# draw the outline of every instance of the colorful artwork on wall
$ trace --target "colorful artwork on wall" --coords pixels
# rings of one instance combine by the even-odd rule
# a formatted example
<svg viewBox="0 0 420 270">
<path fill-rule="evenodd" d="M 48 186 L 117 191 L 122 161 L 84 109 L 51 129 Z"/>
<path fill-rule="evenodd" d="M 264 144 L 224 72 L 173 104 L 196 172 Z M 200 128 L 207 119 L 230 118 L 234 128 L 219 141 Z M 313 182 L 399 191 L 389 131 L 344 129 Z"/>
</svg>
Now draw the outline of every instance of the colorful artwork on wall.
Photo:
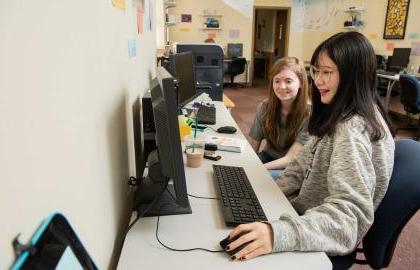
<svg viewBox="0 0 420 270">
<path fill-rule="evenodd" d="M 408 13 L 410 0 L 388 0 L 387 11 L 385 19 L 384 35 L 383 38 L 386 39 L 404 39 Z"/>
</svg>

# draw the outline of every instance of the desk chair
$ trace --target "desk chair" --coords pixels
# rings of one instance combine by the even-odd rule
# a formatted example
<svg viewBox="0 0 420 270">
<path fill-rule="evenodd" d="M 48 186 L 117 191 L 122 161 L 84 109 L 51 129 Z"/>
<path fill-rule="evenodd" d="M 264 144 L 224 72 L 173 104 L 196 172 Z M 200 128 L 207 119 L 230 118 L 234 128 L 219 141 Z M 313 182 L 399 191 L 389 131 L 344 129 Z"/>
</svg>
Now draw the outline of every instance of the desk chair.
<svg viewBox="0 0 420 270">
<path fill-rule="evenodd" d="M 362 241 L 363 245 L 362 249 L 358 249 L 349 255 L 338 257 L 329 257 L 332 261 L 334 269 L 349 269 L 354 262 L 358 264 L 367 264 L 374 269 L 379 269 L 388 267 L 390 263 L 400 234 L 403 228 L 420 207 L 420 166 L 417 165 L 420 158 L 420 142 L 405 139 L 396 141 L 395 145 L 394 168 L 387 192 L 383 200 L 376 211 L 373 224 Z M 356 252 L 363 252 L 366 260 L 360 260 L 356 259 Z"/>
<path fill-rule="evenodd" d="M 237 83 L 234 83 L 234 77 L 245 72 L 246 60 L 245 58 L 232 58 L 232 62 L 227 63 L 226 69 L 224 71 L 224 75 L 229 75 L 230 77 L 230 83 L 226 83 L 225 82 L 224 87 L 233 87 L 231 88 L 246 87 L 242 85 Z"/>
<path fill-rule="evenodd" d="M 377 67 L 377 69 L 385 69 L 386 67 L 386 60 L 384 56 L 382 55 L 376 55 Z"/>
<path fill-rule="evenodd" d="M 420 83 L 415 76 L 409 75 L 401 75 L 399 80 L 401 85 L 401 96 L 400 100 L 407 114 L 408 121 L 411 121 L 410 113 L 415 115 L 420 113 Z M 420 117 L 417 126 L 410 126 L 396 129 L 399 130 L 417 130 L 417 134 L 415 140 L 420 140 Z"/>
<path fill-rule="evenodd" d="M 377 76 L 376 87 L 376 88 L 381 96 L 385 96 L 386 95 L 387 85 L 387 81 L 382 78 L 378 77 Z M 382 55 L 376 55 L 377 69 L 378 70 L 385 70 L 386 68 L 386 60 L 384 56 Z"/>
</svg>

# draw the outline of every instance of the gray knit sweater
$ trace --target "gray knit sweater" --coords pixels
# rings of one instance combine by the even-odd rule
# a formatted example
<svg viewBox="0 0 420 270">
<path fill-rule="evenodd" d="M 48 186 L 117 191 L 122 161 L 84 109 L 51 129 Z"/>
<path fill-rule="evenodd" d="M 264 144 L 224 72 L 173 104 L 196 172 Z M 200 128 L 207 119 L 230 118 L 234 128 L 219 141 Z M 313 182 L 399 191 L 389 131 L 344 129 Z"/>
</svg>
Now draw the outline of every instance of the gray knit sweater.
<svg viewBox="0 0 420 270">
<path fill-rule="evenodd" d="M 345 122 L 339 124 L 334 135 L 318 138 L 313 136 L 302 150 L 290 164 L 285 171 L 276 181 L 279 186 L 300 216 L 284 215 L 280 216 L 279 220 L 268 222 L 272 225 L 274 237 L 273 252 L 288 251 L 323 251 L 330 255 L 343 255 L 351 252 L 363 238 L 374 221 L 374 212 L 381 201 L 387 189 L 393 167 L 395 145 L 392 136 L 378 111 L 377 117 L 381 119 L 382 124 L 387 133 L 385 138 L 373 142 L 365 128 L 365 122 L 361 117 L 355 116 Z"/>
</svg>

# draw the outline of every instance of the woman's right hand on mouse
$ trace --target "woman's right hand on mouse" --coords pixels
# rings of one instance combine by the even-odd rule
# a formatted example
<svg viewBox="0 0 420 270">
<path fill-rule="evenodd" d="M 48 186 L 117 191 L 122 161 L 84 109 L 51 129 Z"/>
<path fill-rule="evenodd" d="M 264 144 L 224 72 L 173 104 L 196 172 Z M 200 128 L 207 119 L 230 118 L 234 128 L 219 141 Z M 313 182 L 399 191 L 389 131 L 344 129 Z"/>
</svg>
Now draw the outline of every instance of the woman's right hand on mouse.
<svg viewBox="0 0 420 270">
<path fill-rule="evenodd" d="M 250 242 L 250 243 L 238 252 L 232 256 L 232 260 L 246 260 L 254 258 L 262 255 L 271 253 L 273 248 L 273 232 L 270 224 L 261 222 L 252 222 L 254 223 L 242 224 L 236 227 L 229 235 L 231 239 L 240 236 L 239 238 L 229 244 L 229 250 L 233 250 L 238 247 L 245 243 Z"/>
</svg>

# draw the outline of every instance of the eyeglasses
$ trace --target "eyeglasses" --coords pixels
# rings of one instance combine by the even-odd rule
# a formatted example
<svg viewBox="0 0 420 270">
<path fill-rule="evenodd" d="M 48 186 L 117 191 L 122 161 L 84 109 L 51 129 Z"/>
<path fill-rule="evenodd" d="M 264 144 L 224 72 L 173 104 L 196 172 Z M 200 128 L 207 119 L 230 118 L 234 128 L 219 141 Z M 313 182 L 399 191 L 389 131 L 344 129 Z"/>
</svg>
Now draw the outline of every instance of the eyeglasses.
<svg viewBox="0 0 420 270">
<path fill-rule="evenodd" d="M 331 77 L 331 74 L 336 71 L 334 70 L 333 70 L 322 68 L 318 68 L 312 65 L 310 65 L 309 71 L 311 78 L 315 81 L 319 78 L 321 78 L 324 83 L 328 83 Z"/>
</svg>

